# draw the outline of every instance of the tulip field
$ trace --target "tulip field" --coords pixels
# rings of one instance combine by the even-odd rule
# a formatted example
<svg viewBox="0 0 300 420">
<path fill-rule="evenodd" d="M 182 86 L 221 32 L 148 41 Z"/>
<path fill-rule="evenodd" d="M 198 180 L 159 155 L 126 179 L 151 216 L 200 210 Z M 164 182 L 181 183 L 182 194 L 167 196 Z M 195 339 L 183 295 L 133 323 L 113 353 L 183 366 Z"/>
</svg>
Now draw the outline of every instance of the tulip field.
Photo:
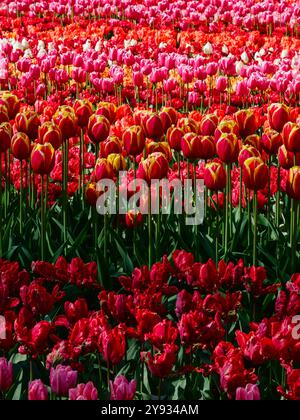
<svg viewBox="0 0 300 420">
<path fill-rule="evenodd" d="M 300 3 L 293 0 L 83 0 L 21 1 L 1 0 L 0 9 L 0 400 L 300 400 Z"/>
</svg>

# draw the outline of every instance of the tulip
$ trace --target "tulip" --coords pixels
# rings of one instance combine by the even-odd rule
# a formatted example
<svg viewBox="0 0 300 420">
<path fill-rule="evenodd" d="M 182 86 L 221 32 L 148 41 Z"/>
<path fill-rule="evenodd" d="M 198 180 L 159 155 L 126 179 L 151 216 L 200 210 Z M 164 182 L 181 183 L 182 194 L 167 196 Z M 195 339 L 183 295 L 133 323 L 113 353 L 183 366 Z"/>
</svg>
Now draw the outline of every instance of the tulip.
<svg viewBox="0 0 300 420">
<path fill-rule="evenodd" d="M 13 383 L 13 367 L 12 363 L 7 361 L 8 360 L 4 357 L 0 357 L 0 390 L 1 392 L 5 392 L 9 390 Z"/>
<path fill-rule="evenodd" d="M 297 153 L 300 152 L 300 125 L 299 125 L 295 123 L 289 122 L 284 125 L 282 132 L 283 141 L 286 148 L 289 152 Z"/>
<path fill-rule="evenodd" d="M 129 400 L 133 400 L 136 392 L 137 384 L 135 380 L 130 381 L 130 382 L 122 375 L 116 377 L 114 381 L 110 381 L 110 384 L 111 400 L 122 400 L 124 401 Z"/>
<path fill-rule="evenodd" d="M 47 388 L 40 379 L 38 379 L 29 383 L 28 394 L 28 400 L 33 401 L 43 401 L 48 400 L 48 390 Z"/>
<path fill-rule="evenodd" d="M 200 131 L 202 135 L 209 136 L 213 136 L 217 127 L 218 123 L 218 116 L 214 114 L 206 114 L 202 119 L 200 123 Z"/>
<path fill-rule="evenodd" d="M 111 154 L 107 157 L 107 161 L 112 167 L 114 172 L 117 173 L 126 169 L 127 164 L 125 158 L 121 155 L 123 154 Z"/>
<path fill-rule="evenodd" d="M 284 125 L 289 121 L 289 108 L 284 104 L 274 103 L 269 106 L 268 111 L 268 118 L 271 128 L 279 132 L 283 129 Z"/>
<path fill-rule="evenodd" d="M 28 159 L 30 155 L 31 150 L 30 141 L 29 137 L 24 133 L 18 132 L 12 137 L 11 144 L 11 149 L 13 154 L 15 158 L 22 161 Z"/>
<path fill-rule="evenodd" d="M 159 140 L 162 136 L 164 133 L 163 124 L 161 119 L 159 115 L 158 114 L 146 113 L 142 118 L 141 123 L 145 136 L 152 139 Z"/>
<path fill-rule="evenodd" d="M 217 78 L 216 83 L 216 90 L 219 92 L 225 92 L 226 89 L 228 84 L 227 82 L 227 78 L 223 76 L 221 76 Z"/>
<path fill-rule="evenodd" d="M 172 125 L 176 125 L 178 120 L 178 116 L 177 111 L 173 108 L 171 108 L 163 107 L 159 114 L 159 116 L 162 122 L 164 132 L 166 133 L 167 131 Z"/>
<path fill-rule="evenodd" d="M 96 163 L 95 168 L 95 172 L 96 180 L 99 181 L 103 179 L 113 179 L 114 175 L 114 172 L 113 167 L 109 161 L 107 159 L 103 158 L 99 158 Z"/>
<path fill-rule="evenodd" d="M 287 180 L 286 189 L 288 195 L 292 198 L 298 201 L 300 200 L 300 166 L 293 166 L 293 167 L 289 169 L 289 172 Z"/>
<path fill-rule="evenodd" d="M 245 388 L 240 387 L 236 389 L 236 400 L 249 400 L 247 401 L 254 400 L 260 400 L 260 393 L 259 389 L 257 385 L 252 384 L 248 383 Z"/>
<path fill-rule="evenodd" d="M 7 105 L 1 104 L 0 105 L 0 124 L 5 122 L 9 122 L 8 110 L 6 106 Z"/>
<path fill-rule="evenodd" d="M 167 159 L 164 154 L 158 152 L 150 155 L 146 159 L 141 161 L 137 173 L 137 177 L 145 180 L 149 183 L 151 183 L 151 180 L 156 180 L 161 179 L 166 177 L 169 169 L 169 164 Z"/>
<path fill-rule="evenodd" d="M 172 160 L 172 152 L 168 142 L 162 142 L 148 141 L 146 144 L 146 156 L 158 152 L 162 153 L 165 155 L 169 162 Z"/>
<path fill-rule="evenodd" d="M 77 381 L 78 372 L 74 370 L 69 366 L 58 365 L 56 368 L 51 367 L 50 376 L 50 384 L 52 392 L 58 396 L 62 396 L 64 397 L 68 396 L 68 393 L 71 388 L 75 388 Z"/>
<path fill-rule="evenodd" d="M 221 135 L 216 144 L 216 151 L 219 157 L 224 163 L 229 164 L 236 162 L 239 152 L 239 143 L 237 138 L 235 134 L 231 133 L 227 134 L 225 133 Z"/>
<path fill-rule="evenodd" d="M 264 150 L 270 155 L 276 154 L 277 153 L 279 148 L 282 144 L 282 138 L 280 134 L 276 131 L 271 129 L 267 129 L 263 134 L 261 139 L 261 143 Z"/>
<path fill-rule="evenodd" d="M 100 341 L 100 347 L 104 358 L 109 365 L 111 363 L 115 365 L 119 364 L 123 358 L 126 352 L 126 348 L 125 333 L 119 328 L 117 327 L 113 329 L 105 331 L 101 333 L 99 341 Z"/>
<path fill-rule="evenodd" d="M 211 190 L 215 191 L 224 189 L 226 185 L 226 172 L 222 164 L 223 163 L 215 162 L 210 162 L 212 163 L 208 163 L 205 167 L 204 174 L 204 182 L 206 187 Z"/>
<path fill-rule="evenodd" d="M 178 120 L 177 127 L 182 129 L 184 133 L 184 134 L 189 133 L 193 133 L 197 134 L 199 131 L 199 127 L 198 123 L 194 120 L 190 118 L 182 118 Z"/>
<path fill-rule="evenodd" d="M 10 124 L 8 123 L 3 123 L 1 124 L 0 125 L 0 154 L 3 153 L 4 153 L 10 148 L 11 144 L 12 132 L 12 128 Z"/>
<path fill-rule="evenodd" d="M 260 157 L 261 159 L 261 155 L 259 151 L 254 147 L 250 145 L 244 145 L 241 150 L 238 157 L 238 161 L 240 166 L 243 167 L 244 165 L 245 160 L 246 160 L 251 157 Z"/>
<path fill-rule="evenodd" d="M 259 190 L 264 189 L 268 182 L 268 178 L 269 174 L 267 165 L 264 163 L 260 157 L 250 157 L 244 161 L 243 170 L 243 177 L 246 187 L 250 189 L 255 191 Z"/>
<path fill-rule="evenodd" d="M 296 158 L 296 165 L 299 166 L 300 164 L 300 153 L 294 153 L 287 151 L 287 150 L 284 144 L 279 148 L 278 153 L 278 158 L 279 166 L 285 169 L 289 169 L 294 166 L 294 162 Z"/>
<path fill-rule="evenodd" d="M 222 135 L 223 134 L 233 134 L 237 136 L 239 135 L 239 128 L 237 124 L 234 120 L 222 120 L 218 125 L 215 131 L 215 139 L 217 142 Z"/>
<path fill-rule="evenodd" d="M 78 124 L 77 118 L 74 111 L 72 107 L 66 106 L 62 106 L 57 109 L 57 110 L 53 117 L 53 120 L 55 123 L 59 128 L 61 132 L 63 140 L 65 140 L 76 136 L 77 132 Z"/>
<path fill-rule="evenodd" d="M 123 141 L 124 147 L 128 155 L 136 156 L 142 153 L 145 145 L 145 138 L 143 132 L 142 127 L 137 125 L 132 125 L 134 126 L 129 127 L 124 131 L 122 139 Z"/>
<path fill-rule="evenodd" d="M 85 196 L 86 200 L 90 206 L 95 206 L 98 198 L 99 198 L 100 195 L 98 190 L 97 192 L 97 184 L 94 182 L 90 182 L 87 186 L 85 192 Z M 100 179 L 102 179 L 101 177 Z"/>
<path fill-rule="evenodd" d="M 239 130 L 240 135 L 243 139 L 250 135 L 254 134 L 258 127 L 258 125 L 256 117 L 253 111 L 249 110 L 240 110 L 234 114 L 235 121 L 237 122 Z"/>
<path fill-rule="evenodd" d="M 20 102 L 16 95 L 11 94 L 13 93 L 7 92 L 0 92 L 0 104 L 4 104 L 6 107 L 8 111 L 8 115 L 10 120 L 14 119 L 18 112 L 19 112 L 20 106 Z"/>
<path fill-rule="evenodd" d="M 55 151 L 53 147 L 50 143 L 46 143 L 42 145 L 38 144 L 37 143 L 34 147 L 31 153 L 31 166 L 34 172 L 41 175 L 49 175 L 52 170 L 54 166 L 55 160 Z"/>
<path fill-rule="evenodd" d="M 78 400 L 93 401 L 98 400 L 98 392 L 92 381 L 91 381 L 86 384 L 78 384 L 76 388 L 73 388 L 69 389 L 69 400 Z"/>
<path fill-rule="evenodd" d="M 38 137 L 40 142 L 44 144 L 49 142 L 56 151 L 61 146 L 62 140 L 62 135 L 61 131 L 57 125 L 53 122 L 47 121 L 40 126 L 38 132 Z"/>
<path fill-rule="evenodd" d="M 101 115 L 105 117 L 111 123 L 109 124 L 113 124 L 115 121 L 117 113 L 117 108 L 115 104 L 108 102 L 100 102 L 98 106 L 96 111 L 96 115 Z"/>
<path fill-rule="evenodd" d="M 111 154 L 121 154 L 122 152 L 122 145 L 120 139 L 116 136 L 110 136 L 109 138 L 100 144 L 100 157 L 105 158 L 106 158 Z"/>
<path fill-rule="evenodd" d="M 98 115 L 94 114 L 90 117 L 88 125 L 88 135 L 92 142 L 96 144 L 98 144 L 103 141 L 106 140 L 109 135 L 110 127 L 110 123 L 108 119 L 102 115 Z"/>
<path fill-rule="evenodd" d="M 16 115 L 15 122 L 17 130 L 26 134 L 32 140 L 36 139 L 38 134 L 38 129 L 40 125 L 40 120 L 36 112 L 29 110 L 24 110 L 23 112 Z"/>
<path fill-rule="evenodd" d="M 78 125 L 83 128 L 83 127 L 87 127 L 89 120 L 89 119 L 93 113 L 92 105 L 89 101 L 85 100 L 76 100 L 74 104 L 74 111 L 78 121 Z"/>
<path fill-rule="evenodd" d="M 250 145 L 257 149 L 261 154 L 262 149 L 261 140 L 261 139 L 257 134 L 253 134 L 251 135 L 246 137 L 246 138 L 243 143 L 245 144 L 243 145 Z"/>
<path fill-rule="evenodd" d="M 134 210 L 130 210 L 126 213 L 125 217 L 125 221 L 127 228 L 131 229 L 135 228 L 141 224 L 143 220 L 143 216 L 141 212 L 137 212 Z"/>
<path fill-rule="evenodd" d="M 181 142 L 183 138 L 184 134 L 183 130 L 177 127 L 173 126 L 167 130 L 166 138 L 171 148 L 178 152 L 181 150 Z"/>
</svg>

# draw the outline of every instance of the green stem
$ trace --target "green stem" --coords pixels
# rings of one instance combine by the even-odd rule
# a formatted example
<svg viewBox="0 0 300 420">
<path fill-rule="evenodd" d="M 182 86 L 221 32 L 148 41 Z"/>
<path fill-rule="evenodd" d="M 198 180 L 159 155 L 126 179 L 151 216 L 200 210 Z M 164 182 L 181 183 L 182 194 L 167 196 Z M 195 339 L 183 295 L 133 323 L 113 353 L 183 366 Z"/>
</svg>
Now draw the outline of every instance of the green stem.
<svg viewBox="0 0 300 420">
<path fill-rule="evenodd" d="M 21 159 L 20 164 L 20 204 L 19 202 L 20 209 L 19 207 L 20 215 L 20 234 L 22 237 L 23 229 L 23 162 Z"/>
<path fill-rule="evenodd" d="M 45 193 L 44 182 L 44 178 L 45 177 L 41 176 L 41 222 L 41 257 L 42 261 L 45 261 Z"/>
<path fill-rule="evenodd" d="M 280 220 L 280 180 L 281 182 L 280 173 L 280 167 L 278 164 L 277 175 L 277 186 L 276 203 L 276 227 L 279 228 Z"/>
<path fill-rule="evenodd" d="M 242 171 L 242 167 L 240 167 L 240 171 L 239 188 L 239 217 L 241 221 L 242 215 L 242 206 L 243 190 L 243 180 Z"/>
<path fill-rule="evenodd" d="M 199 252 L 198 233 L 198 225 L 196 221 L 195 228 L 195 253 L 196 261 L 200 260 L 199 259 Z M 197 199 L 196 200 L 197 193 L 197 171 L 196 173 L 197 166 L 195 162 L 193 166 L 194 186 L 194 195 L 195 205 L 196 207 Z M 204 193 L 205 198 L 204 198 L 207 202 L 207 195 L 206 197 L 207 191 L 208 190 L 204 187 L 205 188 Z"/>
<path fill-rule="evenodd" d="M 152 234 L 153 236 L 152 228 L 152 224 L 151 205 L 151 188 L 149 185 L 148 202 L 148 262 L 149 268 L 151 268 L 153 260 L 152 253 L 152 239 L 153 241 Z"/>
<path fill-rule="evenodd" d="M 0 259 L 2 256 L 2 246 L 3 248 L 2 239 L 2 229 L 3 225 L 2 214 L 2 198 L 3 200 L 2 193 L 2 153 L 0 153 Z"/>
<path fill-rule="evenodd" d="M 216 199 L 216 236 L 215 241 L 216 247 L 216 264 L 218 264 L 219 258 L 219 249 L 218 251 L 219 245 L 219 224 L 220 226 L 219 219 L 219 200 L 218 191 L 215 193 L 217 194 Z"/>
</svg>

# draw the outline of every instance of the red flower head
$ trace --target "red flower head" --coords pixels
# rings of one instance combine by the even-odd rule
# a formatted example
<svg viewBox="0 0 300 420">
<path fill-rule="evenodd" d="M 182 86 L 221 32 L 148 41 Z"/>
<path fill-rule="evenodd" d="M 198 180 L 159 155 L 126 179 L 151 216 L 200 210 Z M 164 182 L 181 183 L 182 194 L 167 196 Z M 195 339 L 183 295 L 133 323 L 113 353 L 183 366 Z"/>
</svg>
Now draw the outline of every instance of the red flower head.
<svg viewBox="0 0 300 420">
<path fill-rule="evenodd" d="M 143 132 L 142 127 L 137 125 L 133 125 L 135 126 L 128 127 L 125 131 L 122 138 L 123 140 L 124 147 L 128 155 L 136 156 L 142 153 L 144 149 L 145 143 L 145 138 Z"/>
<path fill-rule="evenodd" d="M 173 160 L 172 159 L 172 152 L 171 150 L 168 142 L 160 141 L 162 142 L 157 142 L 148 140 L 146 144 L 146 155 L 148 156 L 154 153 L 158 153 L 157 152 L 164 154 L 168 160 L 169 161 Z"/>
<path fill-rule="evenodd" d="M 105 158 L 106 158 L 111 154 L 121 154 L 122 152 L 122 145 L 120 139 L 116 136 L 112 135 L 114 136 L 111 136 L 106 140 L 100 144 L 100 157 Z"/>
<path fill-rule="evenodd" d="M 280 166 L 285 169 L 289 169 L 294 166 L 294 161 L 296 157 L 296 166 L 300 165 L 300 152 L 298 153 L 289 152 L 283 144 L 279 149 L 278 152 L 278 161 Z"/>
<path fill-rule="evenodd" d="M 300 152 L 300 125 L 299 125 L 295 123 L 289 122 L 284 125 L 282 132 L 282 135 L 284 143 L 285 146 L 288 151 L 295 153 Z"/>
<path fill-rule="evenodd" d="M 204 182 L 207 188 L 214 191 L 218 190 L 222 190 L 225 188 L 226 184 L 226 172 L 224 168 L 222 163 L 218 162 L 210 162 L 212 163 L 208 163 L 205 167 L 204 174 Z"/>
<path fill-rule="evenodd" d="M 230 133 L 232 134 L 222 134 L 218 140 L 216 144 L 216 150 L 219 157 L 223 162 L 227 164 L 236 162 L 238 157 L 239 151 L 239 143 L 238 139 L 235 134 Z"/>
<path fill-rule="evenodd" d="M 166 133 L 166 132 L 172 125 L 176 125 L 178 120 L 178 115 L 177 111 L 173 108 L 169 107 L 163 107 L 160 112 L 159 115 L 160 118 L 162 122 L 164 132 Z"/>
<path fill-rule="evenodd" d="M 55 160 L 55 151 L 53 147 L 50 143 L 46 143 L 42 145 L 38 144 L 37 143 L 34 147 L 31 154 L 31 166 L 33 171 L 38 174 L 43 175 L 50 174 L 54 166 Z"/>
<path fill-rule="evenodd" d="M 77 118 L 76 116 L 73 108 L 69 106 L 64 105 L 59 107 L 53 117 L 53 119 L 55 123 L 59 128 L 62 134 L 63 141 L 64 140 L 65 140 L 76 136 L 77 132 L 78 124 Z"/>
<path fill-rule="evenodd" d="M 233 134 L 238 137 L 239 133 L 239 128 L 236 122 L 232 119 L 223 119 L 218 125 L 214 133 L 215 139 L 217 142 L 224 133 L 226 135 Z"/>
<path fill-rule="evenodd" d="M 103 179 L 113 179 L 114 175 L 114 172 L 112 164 L 106 159 L 102 158 L 99 158 L 96 163 L 95 168 L 95 170 L 96 180 L 99 181 Z"/>
<path fill-rule="evenodd" d="M 11 147 L 12 153 L 16 159 L 21 160 L 25 160 L 29 158 L 31 150 L 31 146 L 29 137 L 24 133 L 17 132 L 12 138 L 11 143 Z"/>
<path fill-rule="evenodd" d="M 289 120 L 289 108 L 284 104 L 274 103 L 269 106 L 268 111 L 268 120 L 271 128 L 277 131 L 277 132 L 281 132 L 284 126 Z"/>
<path fill-rule="evenodd" d="M 160 378 L 164 378 L 171 374 L 174 365 L 175 365 L 177 357 L 176 353 L 179 348 L 174 344 L 164 344 L 162 353 L 156 353 L 153 358 L 151 353 L 142 354 L 142 356 L 145 360 L 150 371 L 153 375 Z"/>
<path fill-rule="evenodd" d="M 126 161 L 122 154 L 110 154 L 107 158 L 107 162 L 112 166 L 114 173 L 117 173 L 126 169 L 127 165 Z"/>
<path fill-rule="evenodd" d="M 259 190 L 264 189 L 267 184 L 269 174 L 267 165 L 263 162 L 261 158 L 257 157 L 250 157 L 244 161 L 243 172 L 243 179 L 246 187 L 252 190 Z"/>
<path fill-rule="evenodd" d="M 104 359 L 107 363 L 111 363 L 115 365 L 121 362 L 121 361 L 125 355 L 126 350 L 125 333 L 118 326 L 116 328 L 102 332 L 100 336 L 99 341 L 100 350 L 103 354 Z"/>
<path fill-rule="evenodd" d="M 95 182 L 90 182 L 87 186 L 85 192 L 86 201 L 87 201 L 89 205 L 94 206 L 95 206 L 98 198 L 99 198 L 101 192 L 97 191 L 97 186 Z M 102 175 L 101 173 L 99 180 L 101 179 Z M 105 179 L 105 176 L 104 177 Z"/>
<path fill-rule="evenodd" d="M 74 111 L 78 121 L 78 125 L 83 128 L 83 127 L 87 127 L 89 120 L 90 116 L 93 114 L 93 110 L 92 105 L 89 101 L 85 100 L 76 100 L 74 104 Z"/>
<path fill-rule="evenodd" d="M 214 136 L 215 131 L 218 125 L 219 118 L 218 117 L 216 114 L 206 114 L 202 119 L 200 123 L 200 133 L 205 136 Z"/>
<path fill-rule="evenodd" d="M 160 153 L 153 153 L 147 157 L 147 159 L 141 161 L 137 173 L 137 177 L 145 180 L 149 183 L 151 183 L 151 180 L 158 180 L 166 177 L 168 173 L 169 169 L 169 165 L 168 160 L 164 154 Z"/>
<path fill-rule="evenodd" d="M 88 125 L 88 135 L 92 142 L 97 143 L 99 143 L 105 140 L 106 140 L 109 135 L 110 129 L 110 123 L 108 119 L 102 115 L 98 115 L 94 114 L 90 117 Z"/>
<path fill-rule="evenodd" d="M 141 123 L 142 128 L 146 137 L 151 139 L 158 140 L 163 136 L 164 132 L 162 120 L 158 114 L 153 114 L 149 112 L 142 116 Z"/>
<path fill-rule="evenodd" d="M 177 127 L 173 126 L 171 126 L 167 131 L 166 138 L 171 148 L 177 151 L 181 151 L 181 142 L 183 138 L 184 134 L 183 130 Z"/>
<path fill-rule="evenodd" d="M 246 137 L 246 138 L 243 143 L 245 144 L 243 145 L 249 145 L 254 147 L 255 148 L 260 152 L 262 151 L 261 139 L 258 134 L 253 134 L 251 135 Z"/>
<path fill-rule="evenodd" d="M 172 321 L 165 319 L 163 321 L 155 325 L 153 329 L 152 333 L 148 334 L 145 335 L 145 340 L 149 340 L 152 345 L 157 348 L 161 350 L 163 350 L 164 344 L 168 343 L 169 344 L 174 344 L 176 340 L 178 335 L 178 331 L 177 328 L 172 325 Z"/>
<path fill-rule="evenodd" d="M 6 107 L 8 111 L 8 115 L 11 120 L 15 118 L 15 117 L 19 111 L 20 107 L 20 102 L 18 98 L 16 96 L 9 92 L 0 92 L 0 104 L 4 104 Z"/>
<path fill-rule="evenodd" d="M 1 104 L 0 105 L 0 124 L 5 122 L 9 122 L 8 110 L 6 106 L 7 105 Z"/>
<path fill-rule="evenodd" d="M 266 129 L 263 134 L 261 139 L 261 143 L 263 148 L 268 154 L 272 155 L 277 153 L 279 148 L 282 144 L 282 138 L 280 134 L 276 131 L 272 129 Z"/>
<path fill-rule="evenodd" d="M 289 172 L 287 180 L 286 189 L 287 194 L 292 198 L 298 200 L 300 200 L 300 166 L 293 166 L 293 167 L 289 169 Z"/>
<path fill-rule="evenodd" d="M 38 133 L 38 138 L 41 143 L 50 143 L 56 151 L 61 146 L 62 140 L 62 136 L 61 132 L 59 128 L 54 122 L 46 121 L 46 122 L 42 124 L 39 128 Z"/>
<path fill-rule="evenodd" d="M 36 112 L 27 109 L 17 115 L 15 119 L 16 129 L 20 132 L 22 132 L 26 134 L 32 140 L 36 139 L 38 134 L 38 129 L 41 123 L 39 118 Z"/>
<path fill-rule="evenodd" d="M 10 148 L 11 144 L 12 132 L 12 128 L 10 124 L 11 123 L 4 123 L 0 124 L 0 153 L 4 153 Z"/>
<path fill-rule="evenodd" d="M 112 125 L 115 122 L 117 114 L 117 108 L 115 104 L 114 103 L 106 102 L 100 102 L 98 106 L 96 111 L 96 115 L 100 115 L 104 116 Z"/>
<path fill-rule="evenodd" d="M 177 127 L 182 129 L 184 133 L 185 134 L 189 133 L 193 133 L 198 134 L 199 130 L 199 126 L 197 122 L 194 119 L 190 118 L 182 118 L 178 120 Z"/>
<path fill-rule="evenodd" d="M 259 151 L 254 147 L 249 145 L 244 145 L 246 146 L 243 146 L 239 154 L 238 161 L 240 166 L 243 167 L 245 160 L 251 157 L 261 157 L 261 155 Z"/>
</svg>

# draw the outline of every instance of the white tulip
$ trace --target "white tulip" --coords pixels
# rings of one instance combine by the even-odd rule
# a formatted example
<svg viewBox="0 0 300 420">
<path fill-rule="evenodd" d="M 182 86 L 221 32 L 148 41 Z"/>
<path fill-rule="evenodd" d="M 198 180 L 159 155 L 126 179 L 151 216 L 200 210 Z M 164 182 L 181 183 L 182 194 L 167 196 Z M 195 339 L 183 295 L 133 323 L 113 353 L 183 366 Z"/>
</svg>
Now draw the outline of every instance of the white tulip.
<svg viewBox="0 0 300 420">
<path fill-rule="evenodd" d="M 246 52 L 244 51 L 241 55 L 241 57 L 242 61 L 246 64 L 248 64 L 249 60 L 249 58 Z"/>
<path fill-rule="evenodd" d="M 207 42 L 203 47 L 202 49 L 204 53 L 208 55 L 212 54 L 213 48 L 212 50 L 212 46 L 210 42 Z"/>
</svg>

